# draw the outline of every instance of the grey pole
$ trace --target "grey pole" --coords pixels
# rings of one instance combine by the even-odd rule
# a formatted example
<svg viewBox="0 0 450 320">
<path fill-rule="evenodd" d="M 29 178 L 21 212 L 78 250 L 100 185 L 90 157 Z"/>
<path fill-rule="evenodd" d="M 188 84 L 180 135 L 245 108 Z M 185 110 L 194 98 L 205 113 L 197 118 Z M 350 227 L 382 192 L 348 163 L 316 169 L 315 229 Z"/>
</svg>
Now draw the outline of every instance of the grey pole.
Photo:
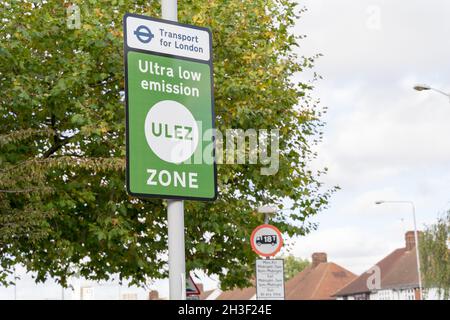
<svg viewBox="0 0 450 320">
<path fill-rule="evenodd" d="M 183 201 L 175 200 L 167 200 L 168 208 L 168 238 L 169 260 L 169 284 L 170 300 L 185 300 L 186 293 L 185 290 L 185 253 L 184 220 L 184 206 Z"/>
<path fill-rule="evenodd" d="M 264 213 L 264 224 L 269 224 L 270 220 L 269 213 Z M 270 258 L 271 257 L 266 257 L 266 260 L 269 260 Z"/>
<path fill-rule="evenodd" d="M 169 261 L 169 286 L 170 300 L 186 300 L 185 280 L 186 278 L 185 271 L 185 248 L 184 225 L 184 204 L 182 200 L 167 200 L 168 220 L 168 239 Z M 174 21 L 178 21 L 177 16 L 177 0 L 161 0 L 162 14 L 163 19 Z"/>
<path fill-rule="evenodd" d="M 161 0 L 162 14 L 162 18 L 168 20 L 174 21 L 178 21 L 177 14 L 177 0 Z"/>
<path fill-rule="evenodd" d="M 268 205 L 259 207 L 257 211 L 264 214 L 264 224 L 269 224 L 270 220 L 270 215 L 275 214 L 278 210 L 276 207 L 272 206 L 266 206 Z M 266 259 L 270 259 L 270 257 L 266 257 Z"/>
<path fill-rule="evenodd" d="M 14 300 L 17 300 L 17 283 L 16 270 L 16 266 L 14 266 Z"/>
<path fill-rule="evenodd" d="M 383 201 L 376 201 L 375 204 L 379 205 L 385 203 L 397 203 L 410 204 L 412 208 L 413 220 L 414 225 L 415 245 L 416 255 L 418 278 L 419 286 L 420 300 L 423 300 L 423 289 L 422 284 L 421 269 L 419 251 L 419 241 L 417 227 L 416 221 L 415 206 L 413 202 L 411 201 L 387 201 L 381 200 Z"/>
<path fill-rule="evenodd" d="M 169 288 L 170 300 L 186 300 L 186 264 L 184 248 L 184 205 L 182 200 L 167 200 L 167 217 L 169 244 Z M 177 10 L 177 0 L 161 0 L 162 18 L 167 20 L 178 21 Z"/>
<path fill-rule="evenodd" d="M 417 267 L 419 284 L 420 300 L 423 300 L 423 289 L 422 284 L 421 269 L 419 251 L 419 244 L 418 233 L 416 223 L 415 206 L 413 202 L 410 202 L 410 203 L 412 207 L 413 217 L 414 223 L 415 241 L 416 245 L 415 245 L 417 261 Z"/>
</svg>

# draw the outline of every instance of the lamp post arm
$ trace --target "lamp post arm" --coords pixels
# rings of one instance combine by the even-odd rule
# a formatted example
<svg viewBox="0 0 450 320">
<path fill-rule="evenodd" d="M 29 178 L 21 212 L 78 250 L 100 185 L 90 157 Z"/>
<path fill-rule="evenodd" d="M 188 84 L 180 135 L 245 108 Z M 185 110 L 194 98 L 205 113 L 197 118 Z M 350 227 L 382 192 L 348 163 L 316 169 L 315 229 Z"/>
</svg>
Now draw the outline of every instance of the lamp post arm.
<svg viewBox="0 0 450 320">
<path fill-rule="evenodd" d="M 447 93 L 441 90 L 434 88 L 430 88 L 430 90 L 434 91 L 443 95 L 447 97 L 447 99 L 448 97 L 450 102 L 450 93 Z"/>
<path fill-rule="evenodd" d="M 450 93 L 447 93 L 441 90 L 435 88 L 431 88 L 431 90 L 432 90 L 439 93 L 444 95 L 450 98 Z"/>
</svg>

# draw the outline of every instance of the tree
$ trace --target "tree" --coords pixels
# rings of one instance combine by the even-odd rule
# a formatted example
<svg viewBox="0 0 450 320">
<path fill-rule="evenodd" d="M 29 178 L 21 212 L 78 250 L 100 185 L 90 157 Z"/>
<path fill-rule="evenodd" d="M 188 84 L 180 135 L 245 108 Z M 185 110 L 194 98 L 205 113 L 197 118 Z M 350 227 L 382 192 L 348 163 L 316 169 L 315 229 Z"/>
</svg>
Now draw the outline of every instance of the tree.
<svg viewBox="0 0 450 320">
<path fill-rule="evenodd" d="M 284 257 L 285 277 L 285 281 L 289 280 L 305 269 L 310 266 L 310 262 L 306 259 L 304 259 L 298 258 L 292 255 L 290 255 L 285 258 Z"/>
<path fill-rule="evenodd" d="M 445 299 L 450 299 L 450 251 L 448 245 L 448 241 L 450 241 L 450 211 L 448 211 L 445 216 L 439 218 L 437 222 L 427 227 L 425 231 L 421 235 L 419 245 L 420 251 L 422 276 L 425 288 L 437 288 L 439 295 Z"/>
<path fill-rule="evenodd" d="M 0 265 L 0 280 L 4 280 L 15 264 L 20 263 L 37 273 L 37 282 L 53 277 L 63 285 L 76 270 L 80 275 L 93 280 L 107 279 L 114 273 L 139 285 L 149 278 L 167 277 L 166 254 L 167 244 L 166 205 L 163 200 L 142 200 L 128 196 L 125 189 L 125 116 L 123 102 L 124 87 L 122 18 L 125 11 L 159 17 L 160 1 L 98 0 L 80 1 L 7 1 L 0 1 L 0 117 Z M 218 129 L 277 128 L 280 133 L 280 167 L 276 176 L 260 175 L 261 165 L 238 164 L 218 166 L 219 199 L 211 203 L 187 201 L 185 205 L 187 270 L 202 269 L 209 274 L 218 274 L 224 288 L 248 285 L 255 258 L 249 244 L 250 233 L 263 219 L 254 210 L 261 204 L 281 205 L 286 198 L 292 205 L 292 214 L 278 214 L 274 225 L 289 235 L 304 235 L 317 226 L 307 220 L 325 207 L 334 189 L 324 189 L 319 177 L 327 170 L 313 171 L 309 165 L 316 155 L 312 148 L 320 140 L 323 123 L 320 119 L 323 111 L 310 96 L 314 82 L 292 83 L 293 75 L 312 68 L 316 57 L 299 57 L 292 52 L 302 37 L 294 37 L 289 31 L 303 9 L 297 11 L 293 0 L 212 1 L 183 1 L 179 3 L 180 22 L 209 26 L 213 29 L 216 112 Z M 69 26 L 66 9 L 73 4 L 78 6 L 81 19 L 80 29 Z"/>
</svg>

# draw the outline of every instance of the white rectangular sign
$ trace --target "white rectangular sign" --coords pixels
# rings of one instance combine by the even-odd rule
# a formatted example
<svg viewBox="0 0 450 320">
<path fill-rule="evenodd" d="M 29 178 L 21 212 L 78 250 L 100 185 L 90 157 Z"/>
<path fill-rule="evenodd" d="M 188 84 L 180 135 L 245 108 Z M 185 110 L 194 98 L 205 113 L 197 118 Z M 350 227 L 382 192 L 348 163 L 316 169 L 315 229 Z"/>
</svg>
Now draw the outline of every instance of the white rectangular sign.
<svg viewBox="0 0 450 320">
<path fill-rule="evenodd" d="M 284 260 L 280 259 L 257 259 L 256 262 L 256 286 L 257 300 L 284 300 L 285 296 L 284 277 Z"/>
<path fill-rule="evenodd" d="M 126 45 L 131 48 L 136 49 L 182 57 L 190 58 L 205 61 L 209 61 L 211 57 L 210 47 L 211 43 L 210 35 L 207 31 L 190 26 L 188 27 L 175 22 L 165 21 L 153 18 L 148 18 L 144 19 L 131 14 L 126 14 Z"/>
</svg>

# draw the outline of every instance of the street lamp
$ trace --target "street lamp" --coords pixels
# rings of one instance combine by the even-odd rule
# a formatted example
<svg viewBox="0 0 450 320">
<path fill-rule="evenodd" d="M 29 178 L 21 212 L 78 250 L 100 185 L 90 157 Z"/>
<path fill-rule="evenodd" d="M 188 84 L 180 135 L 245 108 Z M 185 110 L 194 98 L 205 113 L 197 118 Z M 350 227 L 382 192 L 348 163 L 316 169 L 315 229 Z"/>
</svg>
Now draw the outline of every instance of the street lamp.
<svg viewBox="0 0 450 320">
<path fill-rule="evenodd" d="M 415 88 L 414 89 L 417 91 L 425 91 L 432 90 L 430 89 L 432 88 L 427 85 L 417 85 L 413 87 Z"/>
<path fill-rule="evenodd" d="M 423 300 L 423 290 L 422 285 L 421 270 L 419 252 L 419 244 L 417 228 L 416 222 L 415 207 L 414 203 L 411 201 L 388 201 L 380 200 L 375 202 L 376 205 L 379 205 L 387 203 L 394 203 L 407 204 L 411 205 L 413 217 L 414 226 L 415 244 L 416 254 L 417 264 L 417 268 L 419 284 L 420 299 Z"/>
<path fill-rule="evenodd" d="M 443 95 L 444 95 L 450 99 L 450 93 L 447 93 L 443 91 L 432 87 L 427 85 L 421 84 L 414 86 L 414 90 L 421 92 L 422 91 L 429 91 L 431 90 L 439 93 Z"/>
</svg>

